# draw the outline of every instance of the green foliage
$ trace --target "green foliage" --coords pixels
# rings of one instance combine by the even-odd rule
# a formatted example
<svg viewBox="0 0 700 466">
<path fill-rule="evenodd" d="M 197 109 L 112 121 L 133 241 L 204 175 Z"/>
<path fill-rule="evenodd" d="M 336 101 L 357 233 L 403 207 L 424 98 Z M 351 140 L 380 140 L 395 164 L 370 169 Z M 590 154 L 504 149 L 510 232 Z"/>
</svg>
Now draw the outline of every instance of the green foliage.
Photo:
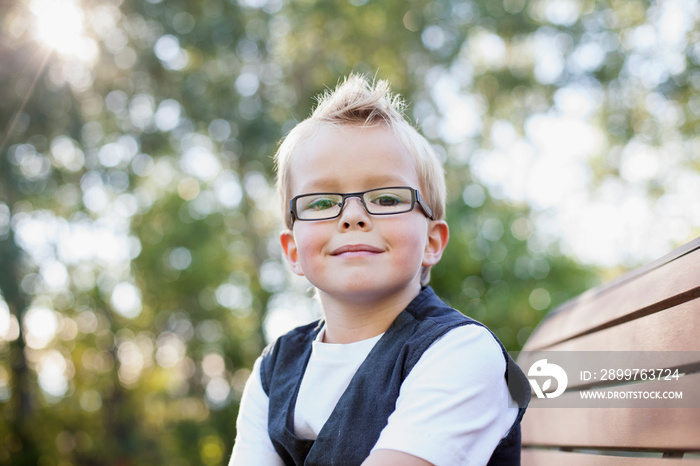
<svg viewBox="0 0 700 466">
<path fill-rule="evenodd" d="M 433 287 L 448 303 L 471 317 L 484 323 L 496 333 L 508 350 L 519 350 L 531 332 L 546 312 L 598 283 L 592 269 L 583 267 L 556 251 L 539 251 L 532 235 L 533 226 L 527 216 L 527 212 L 490 201 L 476 208 L 469 208 L 459 199 L 448 207 L 451 238 L 442 260 L 431 272 Z"/>
<path fill-rule="evenodd" d="M 603 139 L 584 162 L 588 191 L 611 185 L 663 199 L 681 179 L 691 184 L 700 169 L 698 144 L 700 69 L 697 17 L 688 14 L 674 39 L 655 49 L 645 38 L 674 32 L 663 28 L 664 6 L 644 1 L 570 2 L 507 0 L 316 1 L 302 0 L 81 1 L 82 27 L 72 25 L 70 1 L 57 12 L 38 0 L 21 0 L 0 6 L 0 279 L 0 464 L 27 465 L 225 465 L 234 439 L 238 401 L 253 362 L 270 336 L 265 319 L 281 308 L 294 312 L 293 297 L 303 295 L 282 266 L 276 238 L 282 225 L 274 195 L 272 157 L 283 134 L 308 115 L 315 97 L 352 71 L 386 79 L 410 102 L 407 115 L 444 154 L 448 183 L 451 240 L 443 260 L 432 270 L 432 285 L 450 304 L 491 327 L 511 350 L 517 350 L 548 310 L 600 282 L 601 269 L 577 262 L 546 221 L 549 209 L 483 175 L 483 161 L 523 145 L 532 153 L 540 149 L 533 128 L 536 117 L 562 117 L 566 91 L 581 89 L 594 107 L 586 121 Z M 670 147 L 679 156 L 668 160 L 678 171 L 626 180 L 625 151 L 635 153 L 639 143 L 647 152 Z M 52 27 L 58 28 L 48 47 L 39 35 Z M 87 43 L 65 42 L 75 33 Z"/>
</svg>

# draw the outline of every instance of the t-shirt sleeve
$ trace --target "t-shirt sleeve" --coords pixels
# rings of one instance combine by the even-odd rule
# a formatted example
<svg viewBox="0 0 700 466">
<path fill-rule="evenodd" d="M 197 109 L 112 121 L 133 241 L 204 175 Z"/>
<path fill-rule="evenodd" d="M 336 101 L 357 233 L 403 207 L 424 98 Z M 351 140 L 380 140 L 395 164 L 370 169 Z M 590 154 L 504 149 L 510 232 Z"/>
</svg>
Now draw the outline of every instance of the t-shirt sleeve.
<svg viewBox="0 0 700 466">
<path fill-rule="evenodd" d="M 268 413 L 269 399 L 262 387 L 260 375 L 260 365 L 261 361 L 259 357 L 254 366 L 252 372 L 245 386 L 241 401 L 236 425 L 237 433 L 229 466 L 266 465 L 274 466 L 278 465 L 283 466 L 284 463 L 276 452 L 269 437 L 268 430 Z"/>
<path fill-rule="evenodd" d="M 511 399 L 504 376 L 505 360 L 500 346 L 489 331 L 479 325 L 466 325 L 452 330 L 434 343 L 425 351 L 402 385 L 396 406 L 373 449 L 390 449 L 412 454 L 437 466 L 466 465 L 485 465 L 499 442 L 508 432 L 518 413 L 517 404 Z"/>
</svg>

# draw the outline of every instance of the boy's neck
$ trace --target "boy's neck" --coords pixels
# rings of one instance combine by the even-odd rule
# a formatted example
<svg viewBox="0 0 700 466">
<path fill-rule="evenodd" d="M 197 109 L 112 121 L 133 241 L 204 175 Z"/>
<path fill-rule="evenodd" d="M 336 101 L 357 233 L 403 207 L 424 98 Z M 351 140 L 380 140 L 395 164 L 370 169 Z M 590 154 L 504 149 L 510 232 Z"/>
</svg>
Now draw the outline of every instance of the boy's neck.
<svg viewBox="0 0 700 466">
<path fill-rule="evenodd" d="M 326 322 L 324 343 L 346 344 L 368 339 L 376 336 L 386 331 L 396 318 L 420 292 L 421 288 L 419 285 L 407 287 L 397 293 L 378 299 L 369 299 L 362 301 L 358 301 L 340 298 L 326 294 L 319 290 L 321 301 Z"/>
</svg>

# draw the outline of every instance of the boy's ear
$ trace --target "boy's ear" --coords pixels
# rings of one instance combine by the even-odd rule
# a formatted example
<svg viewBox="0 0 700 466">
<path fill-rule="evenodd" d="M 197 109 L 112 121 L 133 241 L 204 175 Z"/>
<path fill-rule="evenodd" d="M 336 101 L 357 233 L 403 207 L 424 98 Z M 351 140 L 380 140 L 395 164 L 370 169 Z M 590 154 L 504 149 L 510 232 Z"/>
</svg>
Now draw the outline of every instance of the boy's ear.
<svg viewBox="0 0 700 466">
<path fill-rule="evenodd" d="M 449 229 L 447 223 L 441 219 L 436 221 L 431 221 L 429 225 L 427 241 L 423 259 L 422 266 L 427 267 L 433 266 L 439 262 L 449 239 Z"/>
<path fill-rule="evenodd" d="M 298 251 L 292 230 L 285 230 L 280 235 L 280 241 L 285 258 L 291 269 L 296 274 L 302 276 L 304 275 L 299 261 Z"/>
</svg>

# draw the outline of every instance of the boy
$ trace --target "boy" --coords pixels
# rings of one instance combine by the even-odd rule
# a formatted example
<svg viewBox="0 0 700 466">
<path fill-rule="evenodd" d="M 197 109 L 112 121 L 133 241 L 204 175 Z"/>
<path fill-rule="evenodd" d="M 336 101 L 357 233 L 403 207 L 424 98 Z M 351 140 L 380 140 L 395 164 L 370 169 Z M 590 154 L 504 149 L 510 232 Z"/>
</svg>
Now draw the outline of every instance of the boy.
<svg viewBox="0 0 700 466">
<path fill-rule="evenodd" d="M 391 95 L 386 82 L 371 84 L 359 76 L 351 76 L 332 93 L 324 95 L 310 118 L 295 126 L 277 152 L 278 184 L 287 229 L 280 236 L 284 255 L 293 272 L 306 277 L 317 290 L 325 318 L 292 331 L 268 347 L 256 363 L 243 395 L 237 426 L 238 432 L 230 465 L 405 465 L 520 464 L 520 422 L 530 395 L 528 381 L 490 330 L 445 305 L 427 285 L 430 268 L 439 261 L 450 236 L 444 218 L 445 184 L 443 171 L 433 147 L 404 120 L 401 100 Z"/>
</svg>

